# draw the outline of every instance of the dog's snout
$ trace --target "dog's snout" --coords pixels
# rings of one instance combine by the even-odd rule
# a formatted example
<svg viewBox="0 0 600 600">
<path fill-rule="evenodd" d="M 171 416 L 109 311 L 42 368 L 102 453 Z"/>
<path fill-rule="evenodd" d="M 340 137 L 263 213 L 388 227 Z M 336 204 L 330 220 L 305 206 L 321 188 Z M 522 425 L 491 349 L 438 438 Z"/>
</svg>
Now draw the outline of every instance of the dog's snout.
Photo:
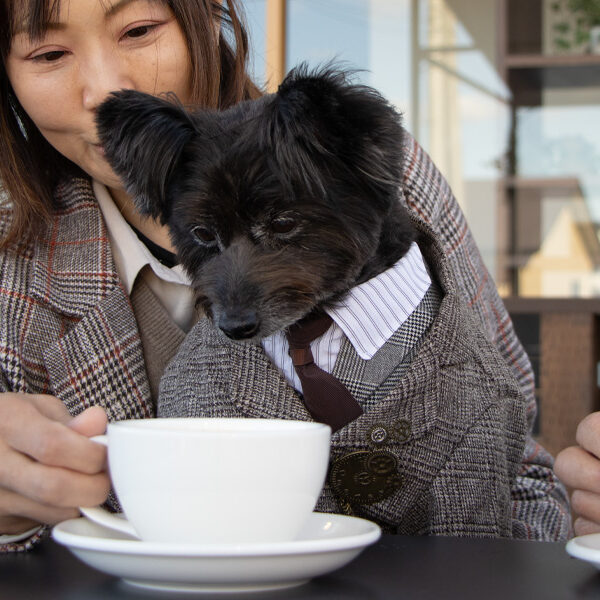
<svg viewBox="0 0 600 600">
<path fill-rule="evenodd" d="M 237 313 L 234 315 L 229 315 L 225 314 L 221 316 L 218 322 L 219 327 L 227 337 L 237 340 L 252 338 L 257 332 L 260 324 L 256 313 L 252 311 L 253 312 Z"/>
</svg>

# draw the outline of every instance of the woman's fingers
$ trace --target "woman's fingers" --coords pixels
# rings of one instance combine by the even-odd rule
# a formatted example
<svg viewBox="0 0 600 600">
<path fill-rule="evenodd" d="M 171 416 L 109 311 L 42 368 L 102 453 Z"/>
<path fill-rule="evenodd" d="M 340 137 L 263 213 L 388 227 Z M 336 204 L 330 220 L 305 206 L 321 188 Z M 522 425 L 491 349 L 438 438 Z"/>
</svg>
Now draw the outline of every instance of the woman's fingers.
<svg viewBox="0 0 600 600">
<path fill-rule="evenodd" d="M 20 534 L 42 524 L 53 525 L 70 518 L 75 518 L 79 516 L 78 508 L 61 508 L 42 504 L 16 493 L 5 490 L 0 490 L 0 516 L 0 530 L 1 534 Z"/>
<path fill-rule="evenodd" d="M 576 438 L 577 444 L 600 460 L 600 412 L 595 412 L 588 415 L 579 423 L 576 434 Z"/>
<path fill-rule="evenodd" d="M 17 452 L 25 454 L 44 465 L 61 467 L 84 473 L 92 474 L 100 472 L 105 468 L 106 456 L 106 447 L 93 442 L 76 431 L 76 427 L 90 428 L 90 424 L 83 412 L 74 427 L 67 426 L 75 419 L 64 422 L 54 420 L 39 411 L 39 400 L 18 398 L 16 394 L 7 394 L 15 398 L 0 398 L 0 439 L 8 447 Z M 104 425 L 98 425 L 102 419 L 94 410 L 89 418 L 94 432 L 102 433 Z M 61 411 L 55 407 L 52 412 L 59 416 Z M 53 403 L 48 401 L 46 408 Z M 2 451 L 0 447 L 0 459 Z"/>
<path fill-rule="evenodd" d="M 25 402 L 35 407 L 39 413 L 52 420 L 64 423 L 65 424 L 70 421 L 72 417 L 63 402 L 59 399 L 53 396 L 44 394 L 29 394 L 4 392 L 0 396 L 0 412 L 3 406 L 10 404 L 13 406 L 18 402 L 20 407 Z"/>
<path fill-rule="evenodd" d="M 25 532 L 37 524 L 53 524 L 78 515 L 77 506 L 92 506 L 105 501 L 110 489 L 110 481 L 105 469 L 107 449 L 103 445 L 90 441 L 88 437 L 105 432 L 107 418 L 105 412 L 99 407 L 89 408 L 73 419 L 61 401 L 53 396 L 9 393 L 0 393 L 0 534 L 12 534 Z"/>
<path fill-rule="evenodd" d="M 36 520 L 29 519 L 22 517 L 0 517 L 0 535 L 12 535 L 25 533 L 35 527 L 39 527 L 40 523 Z"/>
<path fill-rule="evenodd" d="M 554 469 L 560 480 L 570 488 L 574 489 L 584 490 L 600 494 L 600 460 L 594 455 L 579 447 L 570 447 L 561 451 L 557 456 L 555 462 Z"/>
<path fill-rule="evenodd" d="M 600 524 L 596 522 L 590 521 L 582 517 L 579 517 L 575 519 L 573 526 L 575 535 L 578 536 L 585 535 L 593 533 L 600 533 Z"/>
<path fill-rule="evenodd" d="M 101 407 L 94 406 L 85 410 L 67 423 L 68 427 L 80 434 L 89 437 L 102 434 L 106 431 L 107 423 L 108 421 L 106 413 Z"/>
<path fill-rule="evenodd" d="M 571 505 L 574 512 L 579 516 L 591 523 L 595 523 L 600 531 L 600 495 L 596 493 L 578 489 L 573 491 L 571 498 Z"/>
<path fill-rule="evenodd" d="M 89 474 L 59 467 L 42 464 L 20 453 L 12 451 L 2 453 L 0 464 L 0 486 L 4 489 L 26 497 L 37 503 L 60 508 L 65 508 L 81 506 L 90 506 L 104 502 L 110 490 L 110 481 L 106 472 L 101 472 L 94 474 Z M 22 516 L 22 512 L 15 513 Z"/>
<path fill-rule="evenodd" d="M 600 411 L 589 415 L 580 422 L 576 435 L 576 440 L 579 445 L 564 449 L 557 456 L 555 461 L 554 470 L 563 483 L 572 490 L 571 497 L 571 504 L 573 511 L 579 516 L 574 522 L 574 531 L 576 535 L 581 535 L 600 532 Z"/>
</svg>

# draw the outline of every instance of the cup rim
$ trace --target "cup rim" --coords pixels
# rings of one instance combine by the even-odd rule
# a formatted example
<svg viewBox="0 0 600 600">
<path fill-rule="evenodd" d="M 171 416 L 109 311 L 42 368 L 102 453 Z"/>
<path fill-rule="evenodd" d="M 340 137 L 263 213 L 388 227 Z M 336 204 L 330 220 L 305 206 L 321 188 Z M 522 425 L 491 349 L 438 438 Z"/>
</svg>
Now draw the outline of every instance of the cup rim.
<svg viewBox="0 0 600 600">
<path fill-rule="evenodd" d="M 331 428 L 327 425 L 319 422 L 282 419 L 243 418 L 209 417 L 169 418 L 157 417 L 159 418 L 135 419 L 130 419 L 112 422 L 108 424 L 107 431 L 129 431 L 141 434 L 148 433 L 155 435 L 176 434 L 190 436 L 194 435 L 237 436 L 243 435 L 250 436 L 268 436 L 316 433 L 328 431 L 331 435 Z"/>
</svg>

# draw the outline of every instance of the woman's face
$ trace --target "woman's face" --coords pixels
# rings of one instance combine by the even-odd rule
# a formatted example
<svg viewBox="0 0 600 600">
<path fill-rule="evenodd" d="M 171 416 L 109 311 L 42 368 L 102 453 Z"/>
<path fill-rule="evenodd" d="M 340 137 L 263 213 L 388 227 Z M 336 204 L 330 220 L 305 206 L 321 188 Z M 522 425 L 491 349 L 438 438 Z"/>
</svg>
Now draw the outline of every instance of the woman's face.
<svg viewBox="0 0 600 600">
<path fill-rule="evenodd" d="M 106 161 L 98 141 L 94 119 L 96 109 L 111 91 L 127 88 L 154 94 L 173 92 L 183 103 L 190 102 L 191 65 L 185 38 L 170 9 L 159 0 L 62 0 L 58 17 L 41 40 L 31 40 L 25 32 L 16 32 L 7 61 L 7 72 L 14 91 L 22 106 L 50 144 L 90 175 L 113 189 L 121 189 L 121 183 Z"/>
</svg>

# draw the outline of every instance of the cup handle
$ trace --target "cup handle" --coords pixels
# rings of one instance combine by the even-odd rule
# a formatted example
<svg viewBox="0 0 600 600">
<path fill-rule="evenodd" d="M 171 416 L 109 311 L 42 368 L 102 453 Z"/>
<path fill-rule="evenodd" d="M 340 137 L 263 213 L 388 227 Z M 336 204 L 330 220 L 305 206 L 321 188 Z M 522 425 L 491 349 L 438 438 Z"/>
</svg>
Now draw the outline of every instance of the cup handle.
<svg viewBox="0 0 600 600">
<path fill-rule="evenodd" d="M 132 525 L 123 517 L 112 513 L 98 506 L 93 507 L 79 507 L 80 512 L 87 518 L 93 522 L 100 525 L 126 534 L 139 539 L 139 537 Z M 106 435 L 98 435 L 90 438 L 91 441 L 108 446 L 108 440 Z"/>
</svg>

